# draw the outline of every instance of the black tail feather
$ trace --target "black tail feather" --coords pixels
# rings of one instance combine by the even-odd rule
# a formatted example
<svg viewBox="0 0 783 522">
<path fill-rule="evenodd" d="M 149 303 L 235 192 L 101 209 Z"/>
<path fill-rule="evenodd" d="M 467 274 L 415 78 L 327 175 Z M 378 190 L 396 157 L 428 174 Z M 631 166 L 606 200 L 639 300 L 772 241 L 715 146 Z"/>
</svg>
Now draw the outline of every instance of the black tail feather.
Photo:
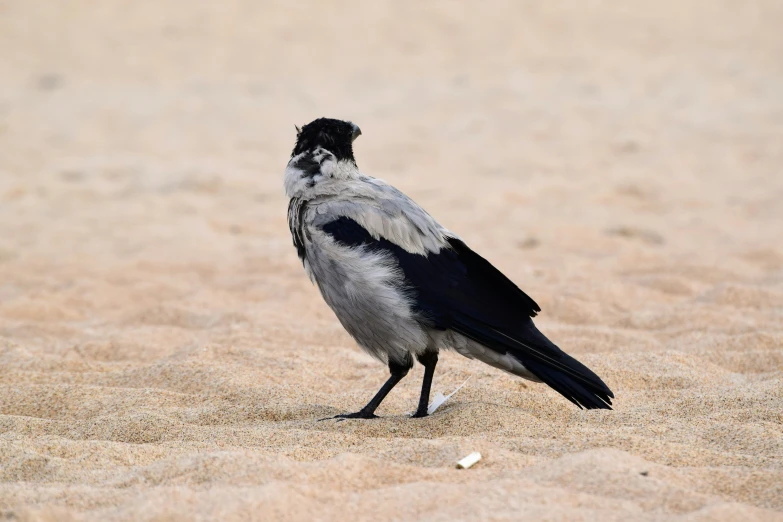
<svg viewBox="0 0 783 522">
<path fill-rule="evenodd" d="M 592 371 L 586 370 L 600 382 L 601 386 L 581 380 L 577 380 L 556 368 L 539 361 L 529 359 L 522 362 L 525 367 L 544 382 L 577 406 L 586 409 L 611 409 L 613 393 Z M 583 365 L 574 359 L 564 354 L 565 358 L 571 359 L 571 361 L 560 361 L 572 366 L 569 362 L 574 362 L 586 369 Z"/>
<path fill-rule="evenodd" d="M 611 400 L 614 396 L 611 390 L 594 372 L 578 361 L 561 350 L 536 329 L 531 320 L 521 322 L 510 335 L 480 322 L 462 316 L 458 321 L 459 326 L 453 327 L 456 331 L 501 353 L 509 353 L 517 359 L 532 373 L 578 407 L 588 409 L 611 409 Z"/>
</svg>

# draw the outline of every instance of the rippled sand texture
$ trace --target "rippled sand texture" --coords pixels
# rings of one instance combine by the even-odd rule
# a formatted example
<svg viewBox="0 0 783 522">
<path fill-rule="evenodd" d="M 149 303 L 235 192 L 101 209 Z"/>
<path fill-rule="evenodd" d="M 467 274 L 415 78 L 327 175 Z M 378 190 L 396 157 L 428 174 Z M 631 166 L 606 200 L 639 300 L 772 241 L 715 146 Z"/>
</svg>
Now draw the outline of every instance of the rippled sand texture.
<svg viewBox="0 0 783 522">
<path fill-rule="evenodd" d="M 783 504 L 783 93 L 783 8 L 778 1 L 489 2 L 480 7 L 456 2 L 56 1 L 0 0 L 0 511 L 0 518 L 56 521 L 325 520 L 782 520 Z M 317 422 L 320 418 L 360 408 L 386 379 L 387 371 L 355 347 L 304 275 L 288 235 L 281 178 L 298 125 L 323 115 L 353 119 L 365 133 L 355 145 L 360 168 L 401 187 L 528 291 L 545 310 L 537 323 L 558 344 L 596 370 L 618 395 L 614 412 L 581 412 L 552 391 L 449 353 L 441 359 L 433 391 L 449 392 L 471 375 L 468 385 L 430 419 L 412 420 L 422 373 L 420 366 L 387 398 L 378 421 Z M 457 471 L 453 463 L 473 450 L 485 458 L 471 470 Z"/>
</svg>

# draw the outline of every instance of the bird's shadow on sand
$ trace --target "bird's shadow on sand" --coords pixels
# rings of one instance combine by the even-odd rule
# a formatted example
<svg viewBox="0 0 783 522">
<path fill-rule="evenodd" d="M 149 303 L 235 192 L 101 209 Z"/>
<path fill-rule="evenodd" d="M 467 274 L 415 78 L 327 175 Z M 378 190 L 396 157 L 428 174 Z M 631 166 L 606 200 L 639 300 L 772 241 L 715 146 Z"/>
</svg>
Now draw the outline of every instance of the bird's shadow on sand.
<svg viewBox="0 0 783 522">
<path fill-rule="evenodd" d="M 458 435 L 463 436 L 471 434 L 494 431 L 505 428 L 513 429 L 520 422 L 534 421 L 533 416 L 523 410 L 485 403 L 455 401 L 441 407 L 433 414 L 423 418 L 413 418 L 408 414 L 391 414 L 373 419 L 320 420 L 326 417 L 330 417 L 341 413 L 332 408 L 323 407 L 324 415 L 303 420 L 301 428 L 329 432 L 341 432 L 376 437 L 427 438 Z M 508 415 L 508 409 L 514 409 L 518 414 Z M 495 410 L 504 410 L 502 414 Z"/>
</svg>

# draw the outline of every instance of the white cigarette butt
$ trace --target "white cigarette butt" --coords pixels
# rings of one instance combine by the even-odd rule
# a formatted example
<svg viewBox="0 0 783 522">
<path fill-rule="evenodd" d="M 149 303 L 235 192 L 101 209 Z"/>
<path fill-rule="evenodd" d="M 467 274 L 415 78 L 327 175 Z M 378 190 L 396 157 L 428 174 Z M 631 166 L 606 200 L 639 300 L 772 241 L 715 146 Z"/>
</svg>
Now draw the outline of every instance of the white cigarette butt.
<svg viewBox="0 0 783 522">
<path fill-rule="evenodd" d="M 456 465 L 457 469 L 467 469 L 469 468 L 481 460 L 482 456 L 479 452 L 473 452 L 468 455 L 459 461 L 458 461 Z"/>
</svg>

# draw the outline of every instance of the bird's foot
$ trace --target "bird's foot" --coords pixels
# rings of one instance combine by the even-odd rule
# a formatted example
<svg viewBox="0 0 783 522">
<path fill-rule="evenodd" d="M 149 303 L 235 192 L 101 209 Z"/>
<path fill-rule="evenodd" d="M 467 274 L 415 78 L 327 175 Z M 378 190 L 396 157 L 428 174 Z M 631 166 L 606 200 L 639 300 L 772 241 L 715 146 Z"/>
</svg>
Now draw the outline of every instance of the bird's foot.
<svg viewBox="0 0 783 522">
<path fill-rule="evenodd" d="M 429 416 L 426 408 L 423 410 L 417 410 L 413 415 L 412 413 L 411 418 L 421 418 Z"/>
<path fill-rule="evenodd" d="M 342 421 L 348 419 L 372 419 L 379 418 L 374 413 L 361 410 L 354 413 L 345 414 L 341 414 L 331 417 L 320 419 L 321 421 L 326 420 L 333 420 Z"/>
</svg>

